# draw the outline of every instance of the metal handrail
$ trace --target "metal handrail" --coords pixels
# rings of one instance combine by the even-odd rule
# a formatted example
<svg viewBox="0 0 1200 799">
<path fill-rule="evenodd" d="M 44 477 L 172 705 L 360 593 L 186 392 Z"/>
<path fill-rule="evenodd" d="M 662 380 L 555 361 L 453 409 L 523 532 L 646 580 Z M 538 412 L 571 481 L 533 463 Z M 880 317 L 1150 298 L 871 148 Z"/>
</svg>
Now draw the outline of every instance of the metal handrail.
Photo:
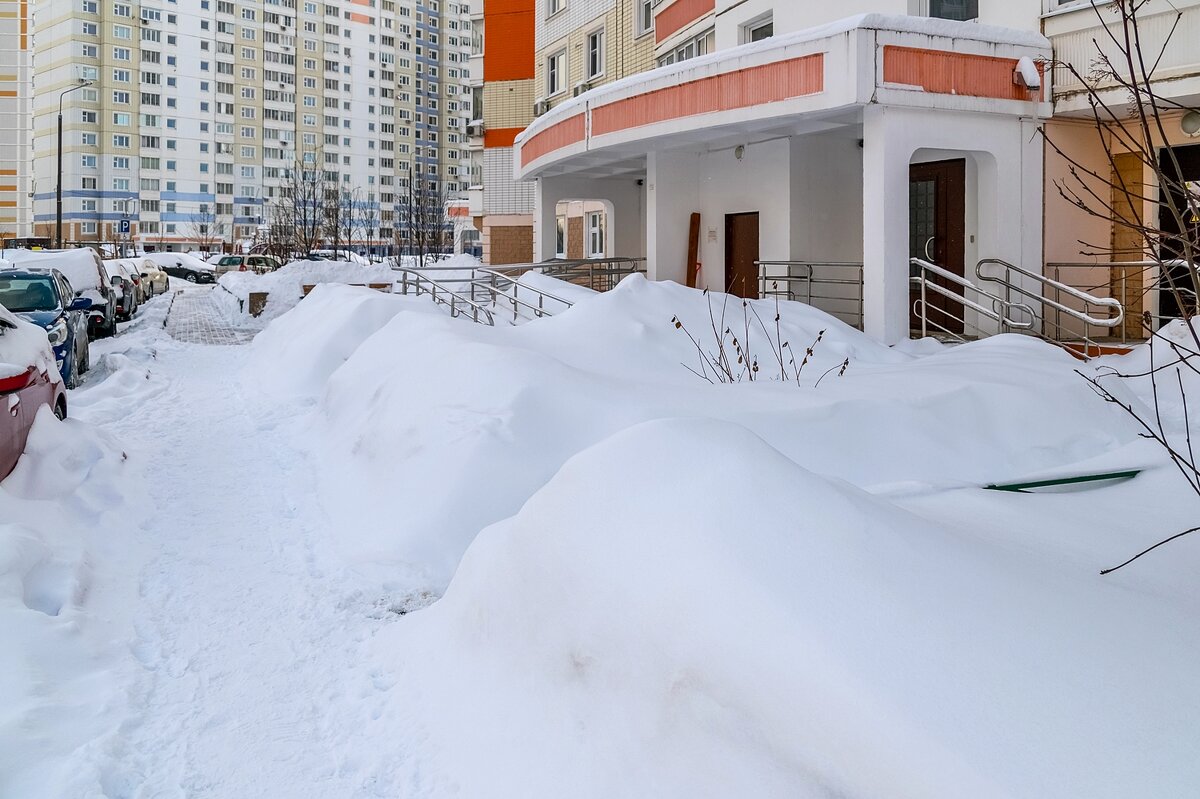
<svg viewBox="0 0 1200 799">
<path fill-rule="evenodd" d="M 1085 285 L 1084 290 L 1091 291 L 1108 287 L 1124 305 L 1130 303 L 1133 297 L 1153 298 L 1138 317 L 1148 316 L 1152 324 L 1159 324 L 1178 317 L 1162 312 L 1162 296 L 1178 293 L 1180 298 L 1189 300 L 1191 308 L 1199 307 L 1197 291 L 1185 286 L 1169 287 L 1157 282 L 1147 285 L 1140 273 L 1184 263 L 1176 260 L 1164 260 L 1060 262 L 1048 263 L 1045 268 L 1053 271 L 1055 279 L 1070 285 L 1062 276 L 1063 270 L 1104 270 L 1104 280 L 1094 285 Z M 1136 320 L 1128 318 L 1120 330 L 1121 342 L 1127 342 L 1130 336 L 1130 326 L 1135 332 L 1135 338 L 1142 339 L 1146 336 L 1137 334 L 1141 331 L 1141 317 Z M 1113 274 L 1114 267 L 1120 270 L 1119 282 Z M 1130 286 L 1132 272 L 1134 279 Z"/>
<path fill-rule="evenodd" d="M 473 283 L 471 279 L 465 280 L 444 281 L 435 280 L 425 273 L 431 270 L 404 267 L 392 267 L 401 274 L 399 282 L 402 294 L 407 295 L 411 283 L 417 296 L 428 294 L 435 303 L 443 305 L 449 309 L 452 317 L 457 317 L 461 314 L 469 314 L 476 323 L 494 326 L 494 318 L 490 309 L 468 297 L 463 296 L 451 289 L 448 283 L 453 282 Z M 440 271 L 463 271 L 461 270 L 441 269 Z M 467 306 L 465 310 L 460 306 Z"/>
<path fill-rule="evenodd" d="M 829 306 L 821 309 L 831 313 L 851 317 L 858 328 L 862 329 L 863 311 L 863 264 L 858 262 L 782 260 L 760 260 L 755 262 L 759 272 L 759 294 L 760 298 L 779 297 L 821 307 L 816 301 L 824 301 L 828 303 L 855 303 L 852 311 L 838 311 Z M 857 271 L 857 278 L 836 278 L 818 275 L 818 269 L 851 269 Z M 832 293 L 816 293 L 813 286 L 851 286 L 854 290 L 853 296 L 844 296 Z M 787 267 L 789 275 L 767 275 L 767 268 L 773 266 Z M 794 269 L 800 269 L 802 274 L 791 274 Z M 780 283 L 785 287 L 781 292 L 777 287 Z M 800 290 L 793 289 L 793 285 L 798 285 Z"/>
<path fill-rule="evenodd" d="M 646 259 L 642 257 L 604 258 L 562 260 L 559 259 L 534 263 L 499 265 L 491 268 L 497 272 L 506 276 L 519 275 L 531 271 L 535 271 L 572 282 L 580 282 L 585 280 L 588 287 L 598 291 L 607 291 L 612 289 L 625 277 L 631 274 L 646 272 Z"/>
<path fill-rule="evenodd" d="M 568 308 L 573 306 L 573 302 L 546 291 L 520 283 L 519 277 L 515 278 L 490 268 L 476 268 L 474 272 L 485 277 L 475 285 L 480 285 L 490 296 L 493 307 L 500 306 L 501 298 L 512 306 L 513 315 L 512 324 L 516 324 L 520 317 L 520 309 L 523 308 L 532 312 L 535 318 L 540 318 L 554 315 L 551 311 L 545 308 L 546 299 L 562 304 Z M 519 297 L 521 289 L 534 295 L 537 301 L 536 305 Z"/>
<path fill-rule="evenodd" d="M 1049 278 L 1008 262 L 1001 259 L 989 258 L 980 260 L 976 266 L 975 272 L 980 279 L 997 283 L 1044 305 L 1048 305 L 1056 310 L 1088 325 L 1113 329 L 1124 321 L 1124 308 L 1117 299 L 1098 297 L 1064 283 L 1056 279 Z M 1011 271 L 1036 281 L 1045 287 L 1053 289 L 1058 297 L 1063 292 L 1081 301 L 1087 306 L 1096 306 L 1115 310 L 1115 315 L 1105 319 L 1096 318 L 1085 312 L 1079 311 L 1045 295 L 1030 291 L 1019 284 L 1012 282 L 1006 275 L 1004 279 L 984 274 L 983 267 L 989 264 L 1002 266 L 1007 272 Z"/>
<path fill-rule="evenodd" d="M 933 292 L 963 305 L 964 309 L 961 318 L 944 309 L 935 309 L 951 320 L 961 323 L 965 332 L 969 327 L 982 335 L 990 335 L 988 331 L 968 320 L 965 309 L 969 308 L 981 316 L 996 322 L 1000 330 L 1034 331 L 1038 314 L 1027 303 L 1013 302 L 990 292 L 949 270 L 919 258 L 910 258 L 910 264 L 918 268 L 922 274 L 910 276 L 910 282 L 920 289 L 920 297 L 914 304 L 914 311 L 921 321 L 922 336 L 927 336 L 930 324 L 944 334 L 966 342 L 965 336 L 931 319 L 929 314 L 928 293 Z M 962 295 L 926 277 L 923 273 L 931 273 L 963 289 Z M 990 308 L 967 296 L 968 290 L 991 304 Z M 1028 322 L 1013 318 L 1012 311 L 1018 311 L 1028 316 Z"/>
</svg>

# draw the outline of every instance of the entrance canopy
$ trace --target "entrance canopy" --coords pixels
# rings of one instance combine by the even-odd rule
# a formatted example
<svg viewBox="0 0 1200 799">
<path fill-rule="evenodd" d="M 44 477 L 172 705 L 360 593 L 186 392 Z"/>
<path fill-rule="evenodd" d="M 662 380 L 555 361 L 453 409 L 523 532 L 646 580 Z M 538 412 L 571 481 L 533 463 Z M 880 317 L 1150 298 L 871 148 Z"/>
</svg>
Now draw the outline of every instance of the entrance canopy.
<svg viewBox="0 0 1200 799">
<path fill-rule="evenodd" d="M 564 201 L 598 201 L 610 209 L 611 255 L 646 258 L 648 276 L 729 291 L 736 276 L 747 285 L 746 265 L 756 261 L 861 264 L 861 323 L 866 331 L 889 344 L 909 336 L 909 261 L 915 228 L 910 225 L 911 166 L 918 163 L 960 162 L 960 208 L 924 235 L 922 253 L 953 253 L 958 272 L 986 257 L 1041 266 L 1042 149 L 1036 129 L 1051 112 L 1041 64 L 1051 56 L 1048 42 L 1038 34 L 927 18 L 870 14 L 724 51 L 647 72 L 586 92 L 537 119 L 516 139 L 514 171 L 518 179 L 535 180 L 535 258 L 554 258 L 556 208 Z M 940 206 L 949 189 L 939 183 L 929 196 Z"/>
<path fill-rule="evenodd" d="M 824 130 L 861 118 L 858 110 L 870 104 L 1047 118 L 1052 113 L 1045 85 L 1033 91 L 1015 78 L 1023 57 L 1037 66 L 1051 57 L 1050 43 L 1042 35 L 990 26 L 921 17 L 864 14 L 816 28 L 780 36 L 645 72 L 589 91 L 538 118 L 516 139 L 515 173 L 519 180 L 568 173 L 604 177 L 643 170 L 645 152 L 702 146 L 714 149 Z"/>
</svg>

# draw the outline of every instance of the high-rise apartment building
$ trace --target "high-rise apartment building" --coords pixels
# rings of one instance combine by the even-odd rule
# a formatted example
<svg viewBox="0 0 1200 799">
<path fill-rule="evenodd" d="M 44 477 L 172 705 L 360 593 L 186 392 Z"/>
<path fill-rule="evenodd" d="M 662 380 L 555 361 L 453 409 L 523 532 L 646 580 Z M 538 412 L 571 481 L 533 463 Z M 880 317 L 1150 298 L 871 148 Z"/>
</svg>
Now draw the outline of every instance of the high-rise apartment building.
<svg viewBox="0 0 1200 799">
<path fill-rule="evenodd" d="M 562 102 L 593 88 L 654 67 L 655 38 L 652 0 L 479 0 L 483 6 L 483 142 L 482 185 L 473 193 L 472 212 L 482 233 L 484 260 L 492 265 L 532 261 L 533 257 L 533 186 L 513 180 L 513 143 L 517 135 L 536 118 Z M 576 202 L 562 206 L 559 257 L 595 256 L 605 254 L 603 214 L 586 203 Z M 593 226 L 584 245 L 584 221 Z"/>
<path fill-rule="evenodd" d="M 28 0 L 3 0 L 0 4 L 0 236 L 25 236 L 30 234 L 30 195 L 32 188 L 30 157 L 31 130 L 30 125 L 32 68 L 30 56 L 30 5 Z"/>
<path fill-rule="evenodd" d="M 142 0 L 42 0 L 35 13 L 37 80 L 34 108 L 35 229 L 39 235 L 55 235 L 56 121 L 61 97 L 63 122 L 63 239 L 71 243 L 130 241 L 147 249 L 186 249 L 208 242 L 245 247 L 267 223 L 300 165 L 319 172 L 326 192 L 333 186 L 362 219 L 354 243 L 379 250 L 404 236 L 399 211 L 411 179 L 424 181 L 451 197 L 466 193 L 466 128 L 471 106 L 466 80 L 471 28 L 467 3 L 441 0 Z"/>
</svg>

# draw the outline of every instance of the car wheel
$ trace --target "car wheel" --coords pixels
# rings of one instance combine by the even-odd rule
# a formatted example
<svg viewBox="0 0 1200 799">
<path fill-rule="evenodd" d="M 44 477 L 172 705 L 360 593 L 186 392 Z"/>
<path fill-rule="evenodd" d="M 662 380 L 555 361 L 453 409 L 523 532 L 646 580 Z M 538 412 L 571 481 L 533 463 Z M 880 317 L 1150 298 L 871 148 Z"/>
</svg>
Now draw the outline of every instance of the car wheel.
<svg viewBox="0 0 1200 799">
<path fill-rule="evenodd" d="M 61 398 L 55 403 L 54 410 L 54 414 L 57 419 L 64 420 L 67 416 L 67 408 L 65 399 Z"/>
<path fill-rule="evenodd" d="M 185 278 L 186 281 L 192 283 L 197 283 L 199 277 L 194 273 L 188 273 Z"/>
</svg>

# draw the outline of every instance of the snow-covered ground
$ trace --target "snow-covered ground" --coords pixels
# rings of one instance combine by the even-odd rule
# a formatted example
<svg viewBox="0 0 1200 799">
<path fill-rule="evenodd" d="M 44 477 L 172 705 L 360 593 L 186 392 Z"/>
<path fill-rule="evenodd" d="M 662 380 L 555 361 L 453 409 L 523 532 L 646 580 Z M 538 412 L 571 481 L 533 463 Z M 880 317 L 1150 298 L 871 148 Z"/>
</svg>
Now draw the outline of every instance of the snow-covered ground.
<svg viewBox="0 0 1200 799">
<path fill-rule="evenodd" d="M 810 307 L 763 303 L 747 316 L 738 303 L 633 276 L 610 294 L 571 293 L 572 310 L 518 327 L 485 327 L 450 318 L 425 299 L 324 284 L 245 346 L 205 346 L 172 340 L 162 323 L 170 298 L 155 299 L 138 321 L 93 351 L 97 370 L 71 397 L 72 421 L 40 423 L 21 467 L 0 486 L 0 797 L 259 797 L 1190 796 L 1200 779 L 1200 687 L 1197 683 L 1200 540 L 1184 539 L 1108 577 L 1097 573 L 1195 520 L 1200 504 L 1123 411 L 1097 398 L 1062 351 L 1009 335 L 959 347 L 884 348 Z M 705 382 L 693 338 L 713 346 L 711 307 L 759 362 L 759 380 L 728 385 Z M 996 481 L 1141 466 L 1133 481 L 1075 494 L 1014 494 L 981 490 Z M 798 379 L 787 353 L 813 350 Z M 1136 370 L 1146 355 L 1109 361 Z"/>
</svg>

